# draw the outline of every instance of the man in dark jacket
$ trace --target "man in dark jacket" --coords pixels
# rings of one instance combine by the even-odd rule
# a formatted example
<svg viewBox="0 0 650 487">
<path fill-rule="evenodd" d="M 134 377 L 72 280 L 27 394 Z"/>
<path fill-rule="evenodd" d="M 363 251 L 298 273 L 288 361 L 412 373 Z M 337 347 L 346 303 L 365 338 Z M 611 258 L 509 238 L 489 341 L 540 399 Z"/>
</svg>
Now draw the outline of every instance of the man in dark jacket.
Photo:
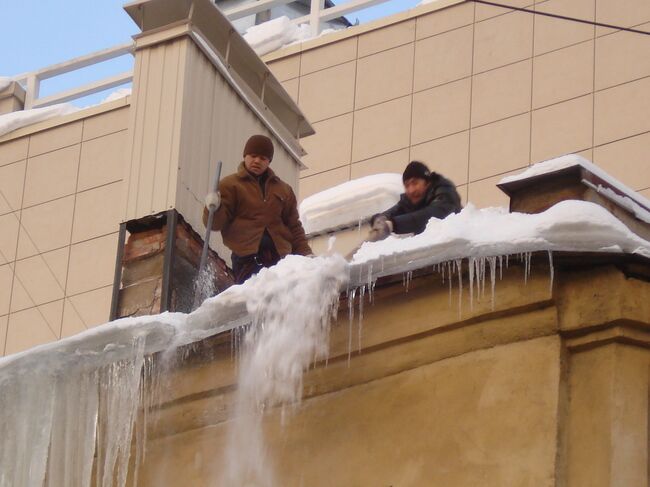
<svg viewBox="0 0 650 487">
<path fill-rule="evenodd" d="M 403 174 L 403 180 L 405 191 L 401 196 L 398 203 L 384 212 L 374 215 L 371 220 L 370 241 L 384 240 L 392 232 L 399 234 L 418 234 L 423 232 L 429 220 L 433 217 L 442 219 L 450 214 L 459 212 L 462 208 L 460 197 L 453 183 L 439 174 L 430 171 L 426 165 L 418 161 L 412 161 L 407 166 Z"/>
<path fill-rule="evenodd" d="M 208 207 L 212 205 L 218 208 L 214 216 L 212 230 L 221 231 L 224 243 L 232 252 L 232 265 L 236 283 L 242 283 L 263 268 L 273 266 L 283 257 L 289 254 L 311 255 L 312 251 L 307 241 L 298 213 L 296 197 L 291 187 L 280 179 L 269 167 L 273 157 L 274 149 L 271 139 L 262 135 L 253 135 L 247 142 L 243 151 L 244 159 L 237 172 L 222 179 L 219 184 L 219 192 L 207 194 L 202 222 L 207 225 Z"/>
</svg>

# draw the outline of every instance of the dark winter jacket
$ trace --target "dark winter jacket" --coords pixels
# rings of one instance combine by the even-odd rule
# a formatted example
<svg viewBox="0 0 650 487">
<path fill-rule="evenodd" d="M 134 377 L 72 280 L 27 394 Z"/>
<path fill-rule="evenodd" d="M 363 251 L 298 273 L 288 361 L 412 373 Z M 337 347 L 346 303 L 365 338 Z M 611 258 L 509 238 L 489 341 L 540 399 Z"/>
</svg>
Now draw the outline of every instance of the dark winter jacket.
<svg viewBox="0 0 650 487">
<path fill-rule="evenodd" d="M 290 254 L 308 255 L 312 253 L 307 241 L 302 225 L 299 219 L 295 194 L 290 186 L 284 182 L 270 169 L 261 189 L 257 178 L 249 173 L 242 162 L 237 172 L 222 179 L 219 185 L 221 196 L 221 205 L 215 214 L 212 229 L 221 232 L 224 243 L 238 257 L 257 254 L 264 239 L 270 237 L 280 257 Z M 208 209 L 204 209 L 203 222 L 207 223 Z"/>
<path fill-rule="evenodd" d="M 433 217 L 442 219 L 450 214 L 459 212 L 462 208 L 460 197 L 455 186 L 451 181 L 436 173 L 431 173 L 431 185 L 422 201 L 414 206 L 403 193 L 398 203 L 382 213 L 373 216 L 372 221 L 379 215 L 383 215 L 393 222 L 393 233 L 402 234 L 411 233 L 418 234 L 423 232 L 429 220 Z"/>
</svg>

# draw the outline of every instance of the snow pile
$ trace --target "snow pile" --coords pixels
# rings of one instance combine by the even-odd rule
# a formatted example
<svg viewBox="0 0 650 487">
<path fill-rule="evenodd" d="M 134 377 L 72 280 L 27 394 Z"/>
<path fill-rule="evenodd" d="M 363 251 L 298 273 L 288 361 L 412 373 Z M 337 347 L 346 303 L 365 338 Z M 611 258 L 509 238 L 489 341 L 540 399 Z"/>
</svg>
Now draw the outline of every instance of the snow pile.
<svg viewBox="0 0 650 487">
<path fill-rule="evenodd" d="M 304 40 L 310 37 L 310 30 L 309 25 L 303 24 L 299 26 L 295 24 L 286 16 L 282 16 L 252 27 L 248 28 L 243 37 L 260 57 L 292 43 Z"/>
<path fill-rule="evenodd" d="M 278 485 L 273 480 L 273 471 L 267 460 L 264 446 L 261 413 L 269 406 L 296 404 L 302 399 L 302 375 L 313 361 L 327 358 L 330 321 L 335 316 L 338 305 L 340 289 L 347 283 L 347 262 L 340 256 L 327 258 L 328 268 L 318 259 L 306 259 L 296 256 L 287 256 L 280 264 L 284 271 L 280 275 L 276 268 L 264 269 L 249 281 L 255 292 L 249 295 L 247 301 L 248 314 L 252 317 L 252 326 L 246 337 L 240 367 L 234 420 L 230 424 L 226 471 L 220 485 L 242 486 L 246 485 L 269 486 Z"/>
<path fill-rule="evenodd" d="M 394 274 L 440 263 L 471 257 L 483 257 L 502 256 L 539 251 L 605 252 L 637 254 L 650 258 L 650 243 L 633 233 L 620 221 L 604 208 L 596 204 L 582 201 L 568 200 L 559 203 L 542 213 L 536 214 L 510 213 L 504 208 L 477 209 L 471 203 L 458 214 L 453 214 L 442 220 L 431 219 L 423 233 L 407 238 L 392 236 L 383 241 L 363 244 L 353 257 L 351 276 L 364 276 L 370 273 L 375 277 Z"/>
<path fill-rule="evenodd" d="M 13 81 L 11 78 L 7 77 L 0 76 L 0 92 L 1 92 L 10 86 Z"/>
<path fill-rule="evenodd" d="M 243 37 L 259 56 L 261 56 L 297 42 L 306 41 L 310 39 L 323 36 L 336 31 L 338 29 L 325 29 L 317 36 L 313 36 L 309 24 L 303 24 L 297 25 L 290 20 L 287 16 L 282 16 L 251 27 L 247 29 Z"/>
<path fill-rule="evenodd" d="M 650 209 L 650 201 L 621 182 L 610 175 L 602 169 L 588 160 L 576 154 L 570 154 L 535 164 L 518 174 L 506 177 L 500 180 L 499 184 L 504 184 L 558 171 L 571 167 L 581 166 L 605 182 L 610 186 L 615 188 L 624 194 L 629 199 L 636 202 L 647 209 Z"/>
<path fill-rule="evenodd" d="M 317 233 L 347 225 L 355 224 L 366 219 L 374 214 L 385 210 L 396 204 L 403 190 L 402 175 L 394 173 L 382 173 L 361 178 L 346 182 L 316 194 L 304 199 L 299 208 L 300 218 L 307 234 Z"/>
<path fill-rule="evenodd" d="M 255 325 L 246 345 L 251 352 L 250 359 L 243 358 L 249 369 L 246 404 L 264 403 L 273 404 L 294 399 L 300 388 L 300 380 L 308 359 L 327 352 L 323 339 L 329 326 L 330 307 L 347 280 L 346 263 L 340 256 L 312 258 L 291 256 L 240 286 L 234 286 L 205 302 L 192 314 L 172 313 L 118 320 L 63 340 L 0 359 L 0 487 L 42 487 L 46 474 L 52 485 L 89 487 L 93 458 L 97 466 L 98 486 L 124 487 L 131 449 L 132 434 L 136 439 L 135 466 L 142 457 L 143 435 L 133 431 L 144 427 L 136 420 L 147 390 L 152 390 L 151 358 L 146 355 L 184 345 L 251 322 Z M 241 439 L 254 451 L 265 449 L 256 442 L 264 438 Z M 274 330 L 271 334 L 255 329 L 262 326 Z M 272 374 L 262 381 L 263 370 Z"/>
<path fill-rule="evenodd" d="M 13 112 L 8 113 L 0 116 L 0 136 L 1 136 L 25 126 L 53 118 L 69 114 L 80 110 L 69 103 L 63 103 L 41 108 L 37 108 Z"/>
<path fill-rule="evenodd" d="M 133 90 L 130 88 L 121 88 L 109 94 L 108 96 L 101 100 L 99 104 L 107 103 L 121 99 L 131 95 Z"/>
</svg>

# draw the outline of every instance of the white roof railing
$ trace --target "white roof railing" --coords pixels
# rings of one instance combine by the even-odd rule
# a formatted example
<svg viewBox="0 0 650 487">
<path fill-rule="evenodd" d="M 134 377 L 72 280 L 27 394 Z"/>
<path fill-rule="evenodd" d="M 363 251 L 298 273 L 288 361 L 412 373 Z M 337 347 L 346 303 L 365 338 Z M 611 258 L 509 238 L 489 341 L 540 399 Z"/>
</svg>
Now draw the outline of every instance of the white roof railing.
<svg viewBox="0 0 650 487">
<path fill-rule="evenodd" d="M 74 71 L 128 54 L 134 54 L 134 42 L 129 42 L 37 70 L 11 77 L 26 89 L 24 108 L 26 109 L 42 107 L 73 100 L 124 84 L 133 81 L 133 71 L 125 72 L 101 79 L 97 81 L 44 97 L 39 97 L 41 81 Z M 352 0 L 334 7 L 324 8 L 325 0 L 311 0 L 310 14 L 291 20 L 296 24 L 310 23 L 312 35 L 318 36 L 324 23 L 348 14 L 386 2 L 391 0 Z M 226 9 L 224 13 L 231 21 L 259 13 L 280 5 L 291 3 L 296 0 L 259 0 L 255 2 Z"/>
<path fill-rule="evenodd" d="M 31 72 L 11 77 L 25 87 L 26 91 L 24 107 L 26 109 L 43 107 L 76 99 L 124 84 L 132 81 L 133 75 L 132 71 L 126 72 L 106 78 L 62 92 L 39 99 L 40 85 L 41 81 L 74 71 L 128 54 L 134 54 L 134 44 L 130 42 L 53 65 Z"/>
</svg>

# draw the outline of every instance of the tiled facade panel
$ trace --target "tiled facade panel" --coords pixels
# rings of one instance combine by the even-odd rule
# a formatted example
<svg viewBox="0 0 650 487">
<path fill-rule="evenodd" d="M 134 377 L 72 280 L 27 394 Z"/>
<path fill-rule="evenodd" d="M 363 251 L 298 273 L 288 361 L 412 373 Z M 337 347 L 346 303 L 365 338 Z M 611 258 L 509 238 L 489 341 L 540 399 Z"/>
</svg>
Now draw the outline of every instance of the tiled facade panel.
<svg viewBox="0 0 650 487">
<path fill-rule="evenodd" d="M 269 62 L 286 85 L 298 92 L 298 101 L 318 132 L 302 142 L 309 154 L 304 160 L 309 169 L 301 173 L 300 198 L 346 180 L 385 171 L 400 172 L 409 160 L 422 160 L 454 181 L 465 198 L 479 206 L 506 204 L 508 199 L 494 185 L 504 176 L 537 162 L 575 151 L 592 160 L 626 184 L 646 195 L 650 192 L 650 35 L 597 26 L 588 22 L 598 22 L 650 32 L 650 2 L 646 0 L 508 0 L 501 3 L 527 9 L 540 15 L 467 1 L 325 44 Z M 588 23 L 565 20 L 552 15 L 571 17 Z"/>
<path fill-rule="evenodd" d="M 87 118 L 0 143 L 0 282 L 0 355 L 15 353 L 31 347 L 77 333 L 108 320 L 122 192 L 123 166 L 129 107 L 125 106 Z"/>
</svg>

